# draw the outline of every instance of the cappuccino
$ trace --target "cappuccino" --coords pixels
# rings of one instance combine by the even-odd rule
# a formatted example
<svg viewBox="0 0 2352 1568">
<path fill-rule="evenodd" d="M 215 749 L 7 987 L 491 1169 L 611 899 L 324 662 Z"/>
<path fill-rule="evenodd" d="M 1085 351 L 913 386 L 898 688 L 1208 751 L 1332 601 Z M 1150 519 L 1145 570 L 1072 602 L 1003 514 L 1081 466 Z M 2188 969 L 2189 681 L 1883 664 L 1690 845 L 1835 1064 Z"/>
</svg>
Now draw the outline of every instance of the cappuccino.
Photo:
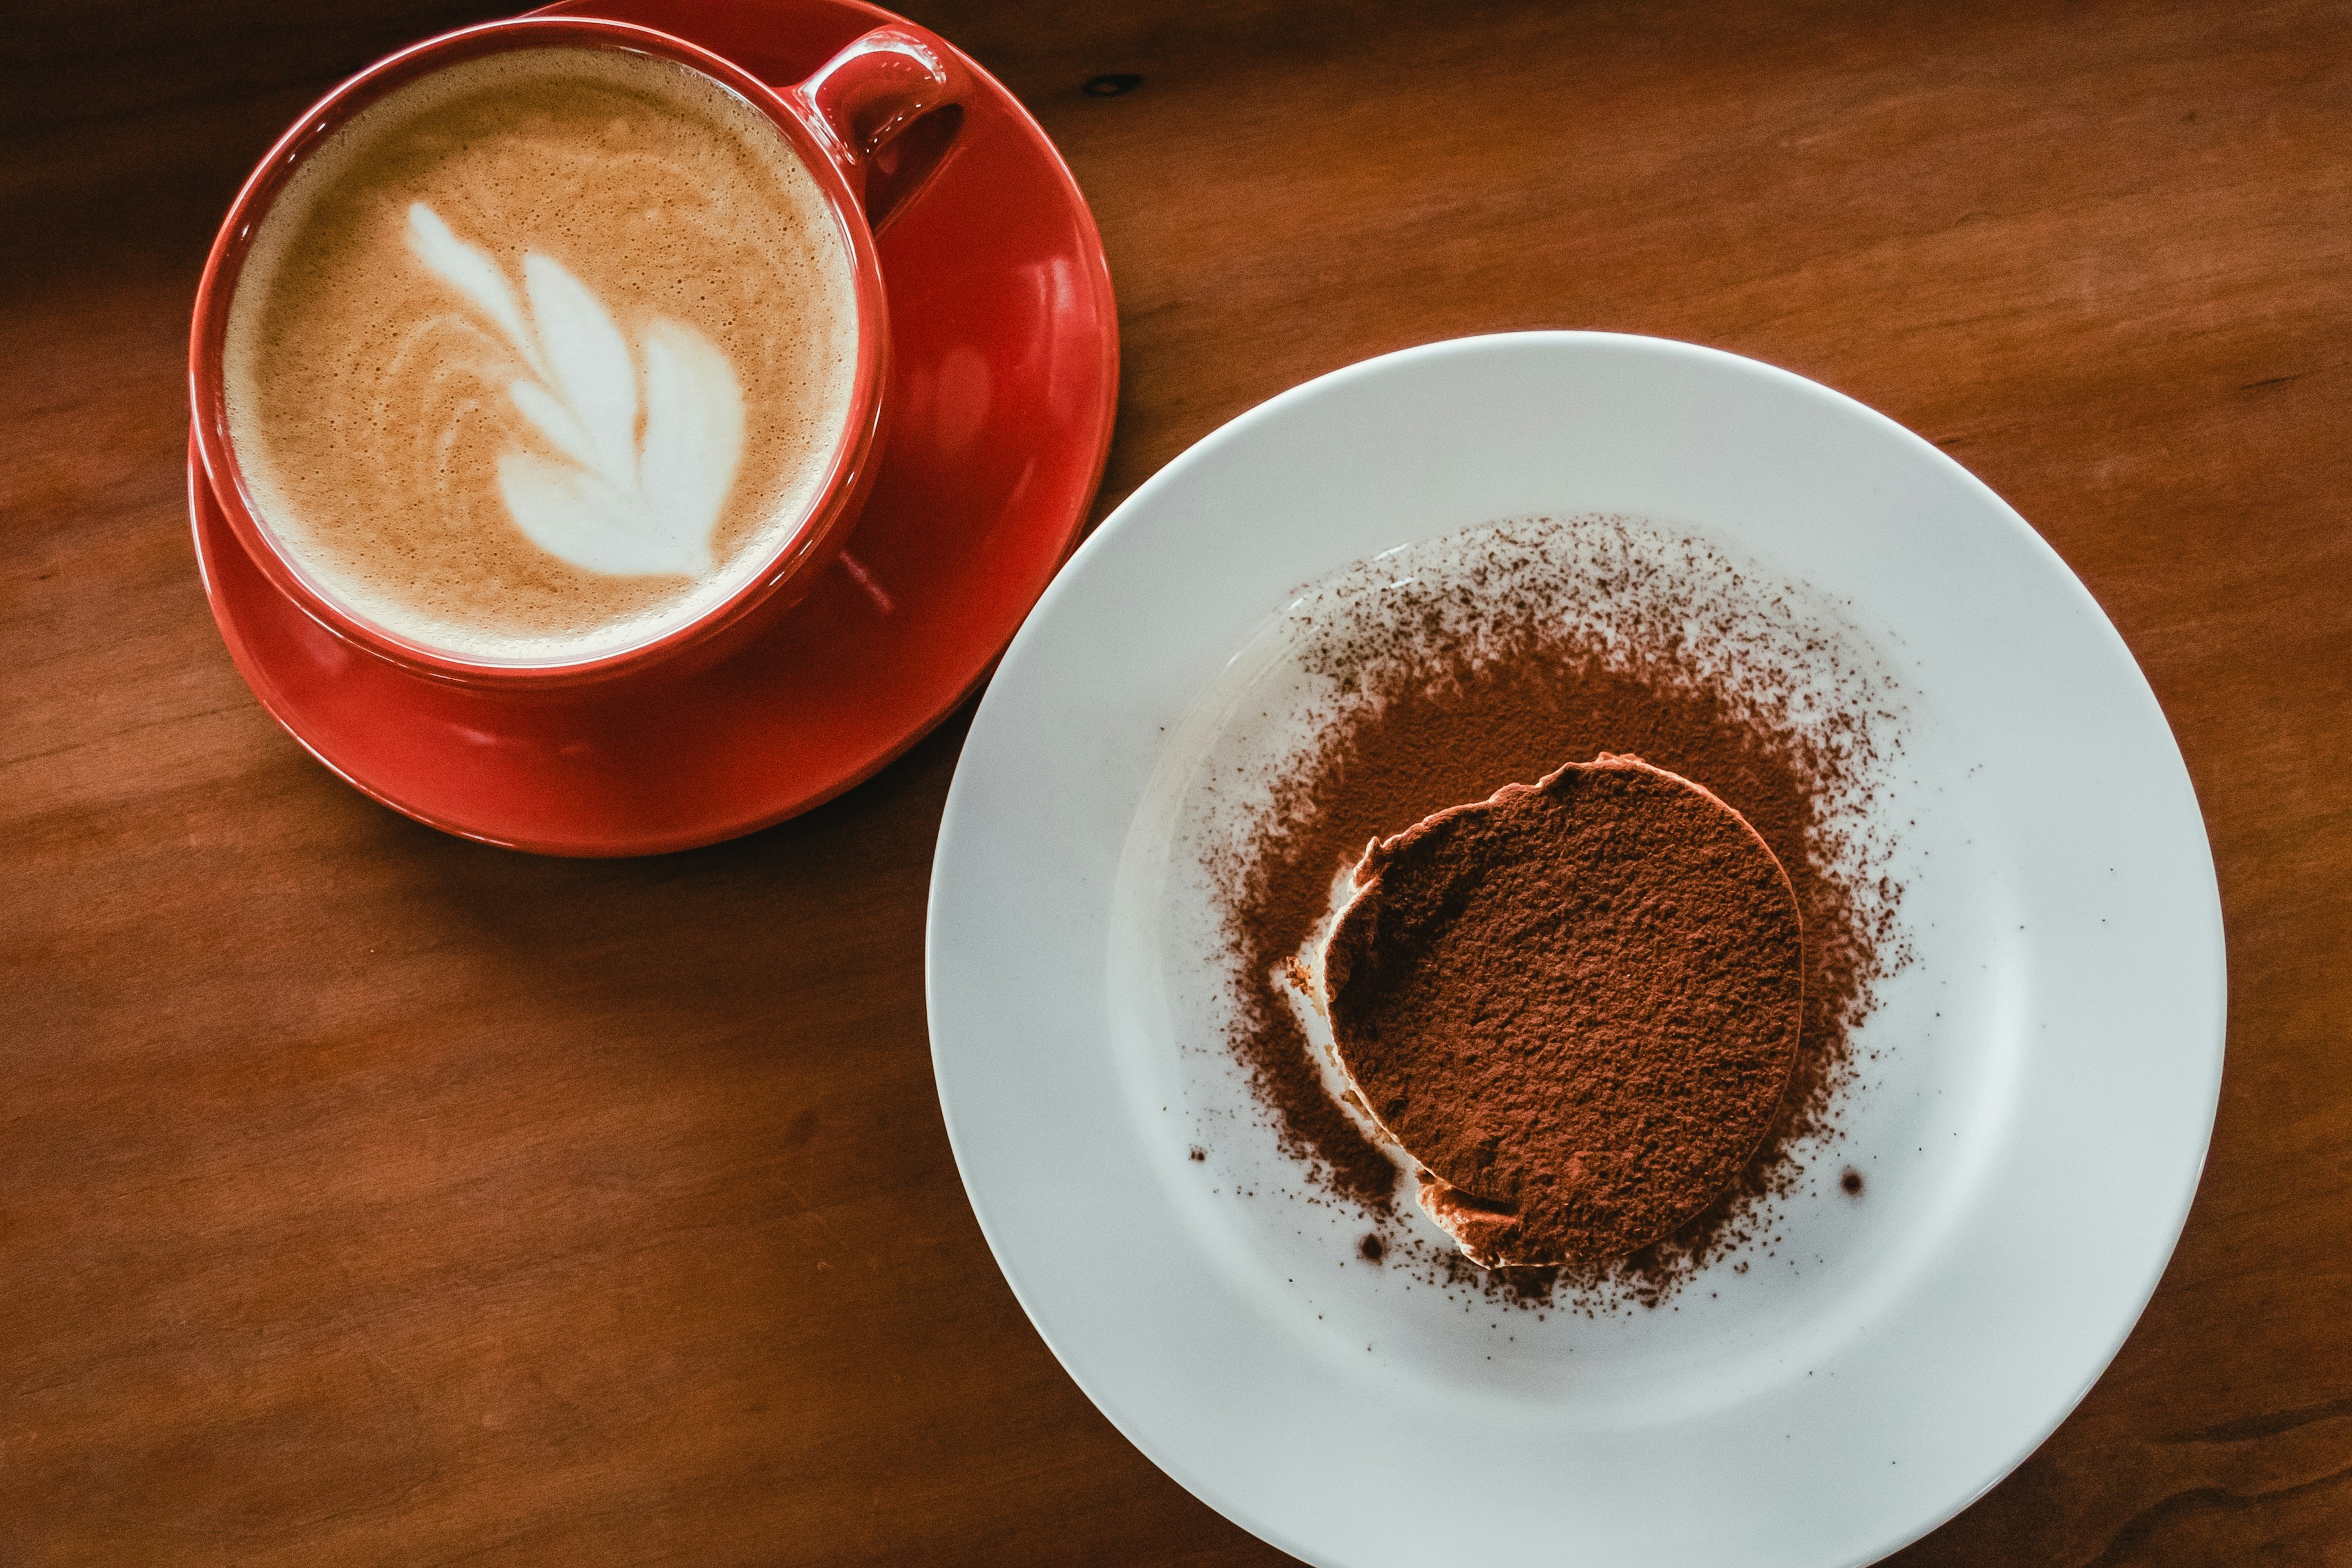
<svg viewBox="0 0 2352 1568">
<path fill-rule="evenodd" d="M 358 114 L 306 159 L 266 214 L 234 289 L 224 350 L 228 433 L 260 522 L 319 589 L 359 616 L 409 640 L 470 659 L 515 664 L 569 662 L 625 650 L 692 621 L 746 584 L 797 531 L 819 496 L 851 416 L 858 330 L 855 263 L 832 206 L 786 136 L 761 111 L 699 71 L 612 48 L 518 48 L 451 66 L 399 87 Z"/>
</svg>

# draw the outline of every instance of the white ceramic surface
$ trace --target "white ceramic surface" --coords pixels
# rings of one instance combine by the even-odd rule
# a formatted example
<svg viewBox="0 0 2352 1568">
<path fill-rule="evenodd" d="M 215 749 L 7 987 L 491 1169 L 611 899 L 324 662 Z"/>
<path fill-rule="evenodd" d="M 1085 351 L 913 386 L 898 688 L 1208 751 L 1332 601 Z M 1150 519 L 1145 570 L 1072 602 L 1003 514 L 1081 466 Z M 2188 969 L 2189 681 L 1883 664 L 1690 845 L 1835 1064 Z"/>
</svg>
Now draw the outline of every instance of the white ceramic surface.
<svg viewBox="0 0 2352 1568">
<path fill-rule="evenodd" d="M 1205 1502 L 1311 1563 L 1361 1565 L 1465 1561 L 1832 1564 L 1872 1561 L 1947 1519 L 2018 1464 L 2082 1398 L 2138 1316 L 2180 1231 L 2206 1152 L 2221 1068 L 2225 982 L 2218 892 L 2194 795 L 2165 721 L 2129 654 L 2084 588 L 2012 510 L 1934 447 L 1862 405 L 1790 374 L 1695 346 L 1607 334 L 1540 333 L 1444 342 L 1361 363 L 1293 390 L 1219 429 L 1135 492 L 1063 570 L 1006 654 L 968 739 L 941 826 L 929 919 L 929 1005 L 941 1104 L 968 1193 L 1007 1279 L 1064 1366 L 1129 1438 Z M 1347 1257 L 1355 1224 L 1289 1181 L 1265 1127 L 1214 1105 L 1220 1043 L 1198 1039 L 1196 910 L 1168 803 L 1203 744 L 1203 697 L 1242 678 L 1294 589 L 1379 552 L 1509 517 L 1623 512 L 1696 534 L 1811 595 L 1899 680 L 1905 734 L 1886 796 L 1914 963 L 1884 985 L 1825 1183 L 1787 1200 L 1773 1256 L 1712 1270 L 1662 1309 L 1585 1317 L 1480 1309 Z M 1869 1173 L 1864 1202 L 1834 1194 L 1836 1161 Z"/>
</svg>

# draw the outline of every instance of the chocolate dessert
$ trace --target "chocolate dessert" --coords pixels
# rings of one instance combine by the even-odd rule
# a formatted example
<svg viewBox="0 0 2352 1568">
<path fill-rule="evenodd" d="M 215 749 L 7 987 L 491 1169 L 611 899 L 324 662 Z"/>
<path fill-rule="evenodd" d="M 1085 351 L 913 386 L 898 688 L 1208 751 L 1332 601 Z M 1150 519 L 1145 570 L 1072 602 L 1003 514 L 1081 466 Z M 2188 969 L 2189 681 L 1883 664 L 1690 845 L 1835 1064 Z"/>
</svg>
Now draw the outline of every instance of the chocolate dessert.
<svg viewBox="0 0 2352 1568">
<path fill-rule="evenodd" d="M 1623 1257 L 1692 1220 L 1728 1186 L 1759 1144 L 1790 1079 L 1802 1008 L 1802 951 L 1797 902 L 1780 863 L 1742 816 L 1704 788 L 1633 757 L 1607 754 L 1450 809 L 1367 848 L 1323 957 L 1325 997 L 1339 1058 L 1368 1111 L 1419 1166 L 1422 1206 L 1481 1266 L 1586 1264 Z"/>
</svg>

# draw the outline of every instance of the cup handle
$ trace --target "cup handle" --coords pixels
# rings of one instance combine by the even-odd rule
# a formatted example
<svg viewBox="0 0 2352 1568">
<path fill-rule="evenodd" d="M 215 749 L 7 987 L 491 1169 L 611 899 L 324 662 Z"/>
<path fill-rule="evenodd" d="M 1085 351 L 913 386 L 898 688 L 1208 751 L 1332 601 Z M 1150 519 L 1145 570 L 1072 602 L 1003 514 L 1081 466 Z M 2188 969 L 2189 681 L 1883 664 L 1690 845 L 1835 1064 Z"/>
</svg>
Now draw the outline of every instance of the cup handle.
<svg viewBox="0 0 2352 1568">
<path fill-rule="evenodd" d="M 969 72 L 938 40 L 917 29 L 895 24 L 877 27 L 850 43 L 789 93 L 805 111 L 810 129 L 860 199 L 870 230 L 878 233 L 907 204 L 952 152 L 971 90 Z"/>
</svg>

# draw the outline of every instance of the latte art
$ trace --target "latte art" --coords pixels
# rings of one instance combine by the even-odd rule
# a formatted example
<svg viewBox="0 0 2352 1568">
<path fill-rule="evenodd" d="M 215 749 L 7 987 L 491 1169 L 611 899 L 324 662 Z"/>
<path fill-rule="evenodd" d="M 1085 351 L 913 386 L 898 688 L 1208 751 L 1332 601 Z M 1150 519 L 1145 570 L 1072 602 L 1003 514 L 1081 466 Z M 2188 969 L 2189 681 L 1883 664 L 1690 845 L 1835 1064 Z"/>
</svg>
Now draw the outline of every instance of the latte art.
<svg viewBox="0 0 2352 1568">
<path fill-rule="evenodd" d="M 847 426 L 857 349 L 855 271 L 832 207 L 781 130 L 717 82 L 668 61 L 614 50 L 541 47 L 457 64 L 392 90 L 310 154 L 265 216 L 232 298 L 225 358 L 230 436 L 262 524 L 323 593 L 388 631 L 464 657 L 520 663 L 572 660 L 631 647 L 697 618 L 751 580 L 797 531 L 819 496 Z"/>
<path fill-rule="evenodd" d="M 499 488 L 513 521 L 539 547 L 584 570 L 612 574 L 708 574 L 714 568 L 709 539 L 741 457 L 744 418 L 740 387 L 724 354 L 691 327 L 658 317 L 646 329 L 644 354 L 645 415 L 638 438 L 637 369 L 620 331 L 601 301 L 558 262 L 535 251 L 523 258 L 528 314 L 490 258 L 458 239 L 428 205 L 419 201 L 409 207 L 411 247 L 424 262 L 498 325 L 530 374 L 507 387 L 516 408 L 570 463 L 556 464 L 518 448 L 498 458 Z"/>
</svg>

